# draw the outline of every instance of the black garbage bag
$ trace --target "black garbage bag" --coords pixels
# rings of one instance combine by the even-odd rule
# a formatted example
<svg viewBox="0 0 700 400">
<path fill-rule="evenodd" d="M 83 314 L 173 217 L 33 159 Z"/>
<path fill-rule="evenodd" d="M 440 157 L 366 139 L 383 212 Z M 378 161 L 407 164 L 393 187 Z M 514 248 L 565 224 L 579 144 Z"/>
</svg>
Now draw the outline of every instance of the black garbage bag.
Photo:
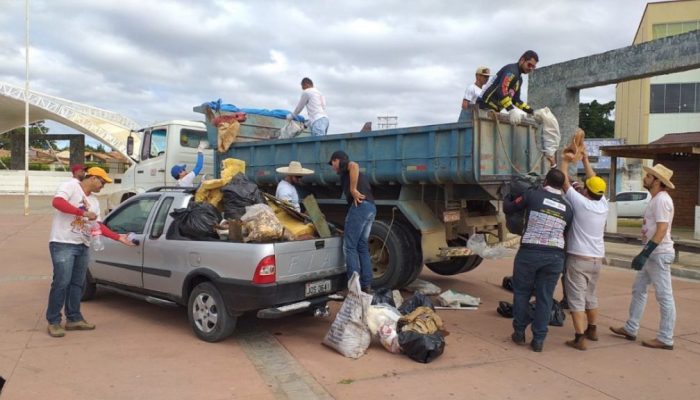
<svg viewBox="0 0 700 400">
<path fill-rule="evenodd" d="M 417 308 L 423 306 L 428 307 L 434 310 L 434 306 L 428 297 L 423 294 L 418 292 L 409 298 L 404 301 L 398 309 L 401 314 L 404 315 L 410 314 L 412 312 Z"/>
<path fill-rule="evenodd" d="M 541 186 L 542 178 L 538 175 L 534 173 L 523 175 L 513 175 L 510 182 L 507 187 L 505 193 L 505 197 L 511 201 L 531 190 L 535 190 Z M 518 235 L 522 235 L 524 230 L 526 213 L 524 209 L 516 212 L 506 214 L 506 226 L 510 232 Z"/>
<path fill-rule="evenodd" d="M 511 303 L 504 301 L 499 301 L 499 304 L 497 308 L 497 313 L 502 316 L 506 318 L 513 318 L 513 308 Z"/>
<path fill-rule="evenodd" d="M 502 285 L 501 286 L 505 289 L 511 292 L 513 292 L 513 277 L 511 276 L 505 276 L 502 281 Z"/>
<path fill-rule="evenodd" d="M 371 304 L 373 305 L 382 304 L 387 304 L 396 308 L 391 289 L 379 289 L 374 292 Z"/>
<path fill-rule="evenodd" d="M 423 363 L 429 363 L 438 357 L 444 352 L 445 342 L 443 334 L 439 331 L 432 334 L 422 334 L 409 330 L 399 332 L 398 337 L 399 345 L 403 353 L 413 360 Z"/>
<path fill-rule="evenodd" d="M 223 194 L 223 203 L 224 217 L 227 219 L 240 219 L 245 213 L 245 207 L 256 204 L 265 203 L 264 199 L 261 192 L 256 184 L 248 180 L 244 174 L 240 173 L 233 177 L 231 181 L 221 189 Z"/>
<path fill-rule="evenodd" d="M 218 235 L 215 229 L 215 225 L 221 220 L 221 216 L 216 207 L 209 203 L 190 203 L 187 208 L 176 209 L 170 214 L 175 220 L 180 234 L 185 237 L 197 240 L 217 239 Z"/>
<path fill-rule="evenodd" d="M 551 326 L 563 326 L 566 316 L 560 304 L 557 300 L 553 300 L 549 324 Z M 531 302 L 528 310 L 528 314 L 530 321 L 534 318 L 536 306 L 536 302 Z"/>
</svg>

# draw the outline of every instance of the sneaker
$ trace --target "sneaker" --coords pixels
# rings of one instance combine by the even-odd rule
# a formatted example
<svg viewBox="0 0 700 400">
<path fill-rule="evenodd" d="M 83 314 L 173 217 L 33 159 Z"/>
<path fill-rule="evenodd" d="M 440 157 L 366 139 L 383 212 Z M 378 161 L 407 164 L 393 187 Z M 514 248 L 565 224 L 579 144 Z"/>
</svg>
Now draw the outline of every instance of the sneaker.
<svg viewBox="0 0 700 400">
<path fill-rule="evenodd" d="M 518 345 L 522 345 L 526 344 L 525 333 L 513 332 L 511 336 L 511 340 L 516 344 Z"/>
<path fill-rule="evenodd" d="M 530 344 L 531 349 L 535 352 L 542 352 L 543 350 L 543 343 L 542 341 L 538 341 L 532 340 Z"/>
<path fill-rule="evenodd" d="M 585 341 L 585 336 L 581 336 L 577 341 L 576 339 L 572 340 L 566 341 L 566 345 L 575 349 L 583 351 L 587 350 L 587 345 Z"/>
<path fill-rule="evenodd" d="M 65 335 L 65 331 L 63 327 L 59 324 L 49 324 L 47 328 L 48 334 L 52 337 L 64 337 Z"/>
<path fill-rule="evenodd" d="M 646 340 L 642 341 L 642 345 L 646 347 L 658 349 L 671 350 L 673 350 L 673 345 L 667 345 L 655 338 L 656 339 Z"/>
<path fill-rule="evenodd" d="M 585 337 L 589 340 L 594 341 L 598 341 L 597 330 L 597 326 L 595 325 L 588 325 L 588 326 L 584 333 Z"/>
<path fill-rule="evenodd" d="M 633 341 L 637 340 L 636 339 L 636 335 L 629 334 L 623 327 L 615 328 L 617 327 L 610 327 L 610 330 L 615 334 L 619 336 L 621 336 L 628 340 Z"/>
<path fill-rule="evenodd" d="M 69 331 L 76 330 L 93 330 L 97 327 L 96 326 L 95 324 L 91 324 L 84 320 L 79 320 L 81 321 L 72 321 L 66 322 L 65 326 L 65 330 Z"/>
</svg>

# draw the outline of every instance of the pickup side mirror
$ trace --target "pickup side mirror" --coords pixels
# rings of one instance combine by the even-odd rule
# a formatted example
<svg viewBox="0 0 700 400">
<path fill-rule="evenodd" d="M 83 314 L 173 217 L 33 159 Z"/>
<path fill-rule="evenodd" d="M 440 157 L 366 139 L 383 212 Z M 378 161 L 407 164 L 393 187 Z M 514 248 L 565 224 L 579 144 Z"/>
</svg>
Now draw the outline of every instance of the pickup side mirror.
<svg viewBox="0 0 700 400">
<path fill-rule="evenodd" d="M 134 139 L 132 135 L 130 134 L 127 138 L 126 149 L 127 155 L 131 156 L 133 155 L 134 145 Z"/>
</svg>

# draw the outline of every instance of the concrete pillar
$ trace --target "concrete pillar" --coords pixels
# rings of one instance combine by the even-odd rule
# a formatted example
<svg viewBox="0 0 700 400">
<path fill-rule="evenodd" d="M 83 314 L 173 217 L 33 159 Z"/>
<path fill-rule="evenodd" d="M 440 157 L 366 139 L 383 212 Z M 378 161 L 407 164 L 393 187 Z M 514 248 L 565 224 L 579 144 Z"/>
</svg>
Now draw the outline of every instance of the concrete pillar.
<svg viewBox="0 0 700 400">
<path fill-rule="evenodd" d="M 81 135 L 71 135 L 69 147 L 70 159 L 70 165 L 80 164 L 84 164 L 85 159 L 84 157 L 85 147 L 84 149 L 85 136 Z"/>
<path fill-rule="evenodd" d="M 606 224 L 605 232 L 610 233 L 618 233 L 618 219 L 617 206 L 616 202 L 611 201 L 607 204 L 609 204 L 609 211 Z"/>
<path fill-rule="evenodd" d="M 25 140 L 24 130 L 20 133 L 14 132 L 11 137 L 11 157 L 10 170 L 24 170 L 25 156 Z"/>
</svg>

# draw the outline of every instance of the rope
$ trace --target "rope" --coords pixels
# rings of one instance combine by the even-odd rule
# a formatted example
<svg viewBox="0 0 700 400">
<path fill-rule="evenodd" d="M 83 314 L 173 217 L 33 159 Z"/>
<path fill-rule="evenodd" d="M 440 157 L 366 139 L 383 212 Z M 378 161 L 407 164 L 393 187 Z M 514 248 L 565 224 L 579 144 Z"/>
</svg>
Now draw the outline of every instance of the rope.
<svg viewBox="0 0 700 400">
<path fill-rule="evenodd" d="M 513 170 L 514 170 L 519 174 L 523 174 L 514 164 L 508 153 L 500 128 L 500 124 L 496 112 L 492 110 L 488 111 L 488 115 L 492 116 L 495 122 L 496 126 L 497 133 L 504 153 L 509 163 Z M 539 164 L 544 156 L 542 152 L 537 161 L 533 164 L 532 168 L 527 173 L 535 172 L 535 167 Z"/>
<path fill-rule="evenodd" d="M 395 215 L 396 207 L 392 207 L 392 216 L 387 233 L 383 242 L 382 249 L 381 247 L 380 255 L 383 254 L 389 234 L 391 233 L 391 229 L 393 225 L 395 219 Z"/>
</svg>

